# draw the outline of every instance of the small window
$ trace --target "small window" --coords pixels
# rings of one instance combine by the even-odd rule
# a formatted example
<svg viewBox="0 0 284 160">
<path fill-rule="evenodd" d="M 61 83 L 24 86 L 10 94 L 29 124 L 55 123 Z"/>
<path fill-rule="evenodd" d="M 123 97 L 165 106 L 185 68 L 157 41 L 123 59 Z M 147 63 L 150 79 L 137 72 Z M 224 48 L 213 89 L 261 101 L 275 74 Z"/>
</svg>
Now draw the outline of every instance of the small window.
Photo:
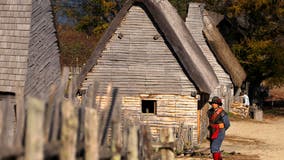
<svg viewBox="0 0 284 160">
<path fill-rule="evenodd" d="M 142 113 L 149 113 L 156 114 L 157 105 L 157 101 L 155 100 L 142 100 Z"/>
</svg>

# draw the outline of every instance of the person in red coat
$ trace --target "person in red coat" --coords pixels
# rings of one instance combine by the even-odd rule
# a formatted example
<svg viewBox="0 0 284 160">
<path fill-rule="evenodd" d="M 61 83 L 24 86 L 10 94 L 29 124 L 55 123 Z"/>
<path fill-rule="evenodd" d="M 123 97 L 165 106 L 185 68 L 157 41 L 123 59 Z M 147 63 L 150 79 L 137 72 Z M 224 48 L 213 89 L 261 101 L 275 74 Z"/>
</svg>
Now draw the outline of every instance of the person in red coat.
<svg viewBox="0 0 284 160">
<path fill-rule="evenodd" d="M 216 160 L 222 160 L 221 151 L 220 153 L 220 148 L 225 136 L 225 132 L 230 126 L 230 122 L 227 114 L 223 109 L 221 106 L 222 106 L 222 100 L 218 97 L 216 96 L 212 98 L 212 100 L 208 103 L 212 106 L 207 112 L 209 120 L 209 126 L 208 128 L 210 132 L 210 150 L 213 155 L 213 159 Z"/>
</svg>

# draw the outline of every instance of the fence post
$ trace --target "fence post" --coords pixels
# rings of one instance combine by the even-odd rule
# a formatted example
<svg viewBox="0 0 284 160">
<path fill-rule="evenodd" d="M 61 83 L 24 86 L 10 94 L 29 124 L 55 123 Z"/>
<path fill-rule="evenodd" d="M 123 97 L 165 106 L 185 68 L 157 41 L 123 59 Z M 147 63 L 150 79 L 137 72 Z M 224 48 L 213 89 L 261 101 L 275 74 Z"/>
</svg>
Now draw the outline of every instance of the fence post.
<svg viewBox="0 0 284 160">
<path fill-rule="evenodd" d="M 120 128 L 121 124 L 120 119 L 120 105 L 118 105 L 120 101 L 118 99 L 114 104 L 112 120 L 112 141 L 111 145 L 112 155 L 112 160 L 120 160 L 121 158 L 121 153 L 120 153 L 122 148 L 121 143 L 122 145 L 122 140 L 121 136 L 122 136 Z M 115 100 L 114 98 L 113 100 Z"/>
<path fill-rule="evenodd" d="M 85 110 L 85 132 L 85 160 L 98 160 L 99 158 L 99 154 L 98 129 L 98 115 L 96 110 L 92 108 L 86 107 Z"/>
<path fill-rule="evenodd" d="M 16 95 L 16 132 L 14 144 L 21 147 L 22 145 L 23 136 L 24 130 L 25 120 L 25 116 L 24 99 L 23 87 L 19 87 L 18 85 Z"/>
<path fill-rule="evenodd" d="M 69 72 L 69 68 L 65 67 L 64 67 L 60 84 L 60 87 L 58 88 L 55 101 L 54 116 L 52 131 L 51 140 L 55 141 L 56 140 L 58 139 L 58 135 L 60 127 L 60 104 L 62 101 L 64 97 L 64 93 L 66 88 L 66 85 L 68 80 Z"/>
<path fill-rule="evenodd" d="M 150 127 L 145 125 L 142 125 L 140 128 L 140 132 L 141 136 L 139 145 L 140 151 L 140 155 L 143 160 L 151 160 L 151 156 L 153 155 L 153 150 L 151 142 L 151 136 Z"/>
<path fill-rule="evenodd" d="M 42 160 L 43 158 L 43 153 L 44 139 L 43 130 L 44 110 L 44 102 L 38 99 L 32 97 L 28 97 L 27 102 L 27 111 L 28 109 L 27 118 L 27 123 L 26 138 L 25 143 L 26 141 L 25 150 L 25 160 Z"/>
<path fill-rule="evenodd" d="M 51 128 L 53 112 L 55 105 L 56 94 L 57 90 L 57 86 L 55 85 L 51 85 L 50 90 L 49 88 L 49 93 L 48 102 L 46 107 L 45 116 L 44 129 L 45 141 L 48 142 L 49 142 L 49 141 L 51 137 Z"/>
<path fill-rule="evenodd" d="M 134 160 L 138 160 L 138 137 L 137 128 L 134 126 L 130 127 L 129 130 L 128 140 L 127 149 L 127 159 Z"/>
<path fill-rule="evenodd" d="M 162 128 L 160 134 L 160 138 L 161 142 L 165 144 L 174 143 L 173 129 L 171 128 Z M 173 151 L 173 148 L 161 148 L 161 160 L 173 160 L 175 159 L 175 155 Z"/>
<path fill-rule="evenodd" d="M 2 100 L 3 102 L 3 108 L 2 112 L 3 110 L 2 125 L 2 133 L 1 137 L 2 145 L 8 146 L 12 146 L 14 144 L 15 134 L 14 135 L 15 127 L 15 112 L 13 104 L 11 102 L 12 97 L 7 97 Z"/>
<path fill-rule="evenodd" d="M 103 146 L 104 145 L 107 138 L 108 129 L 111 121 L 114 108 L 115 104 L 116 106 L 116 102 L 118 91 L 117 87 L 116 89 L 115 87 L 112 92 L 112 96 L 111 103 L 109 107 L 108 115 L 107 115 L 105 124 L 103 132 L 102 131 L 101 146 Z"/>
<path fill-rule="evenodd" d="M 3 133 L 2 134 L 4 123 L 4 116 L 5 110 L 4 105 L 5 107 L 4 102 L 5 101 L 0 101 L 0 145 L 3 145 L 2 142 L 3 144 L 2 139 L 2 135 Z"/>
<path fill-rule="evenodd" d="M 60 151 L 60 160 L 75 160 L 76 158 L 76 142 L 77 138 L 78 122 L 78 115 L 77 110 L 73 105 L 71 101 L 67 100 L 65 101 L 63 101 L 62 110 L 62 122 L 61 143 L 62 145 Z"/>
</svg>

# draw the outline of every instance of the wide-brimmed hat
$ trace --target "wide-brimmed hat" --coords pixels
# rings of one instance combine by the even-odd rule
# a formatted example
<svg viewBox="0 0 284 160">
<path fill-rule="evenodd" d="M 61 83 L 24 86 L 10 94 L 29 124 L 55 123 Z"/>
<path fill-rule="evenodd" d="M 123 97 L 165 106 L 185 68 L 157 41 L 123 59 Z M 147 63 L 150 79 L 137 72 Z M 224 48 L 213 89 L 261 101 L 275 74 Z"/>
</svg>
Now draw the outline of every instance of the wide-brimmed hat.
<svg viewBox="0 0 284 160">
<path fill-rule="evenodd" d="M 210 102 L 209 103 L 209 104 L 213 104 L 214 103 L 220 105 L 218 106 L 222 106 L 222 101 L 219 97 L 215 96 L 214 96 Z"/>
</svg>

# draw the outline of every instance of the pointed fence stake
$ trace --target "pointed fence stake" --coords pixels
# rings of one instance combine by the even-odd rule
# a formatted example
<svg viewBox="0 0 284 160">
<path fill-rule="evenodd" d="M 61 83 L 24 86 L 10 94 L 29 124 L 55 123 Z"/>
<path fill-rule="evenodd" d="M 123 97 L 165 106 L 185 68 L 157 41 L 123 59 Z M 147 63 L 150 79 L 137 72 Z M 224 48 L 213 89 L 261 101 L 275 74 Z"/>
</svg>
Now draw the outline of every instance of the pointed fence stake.
<svg viewBox="0 0 284 160">
<path fill-rule="evenodd" d="M 129 130 L 128 143 L 127 154 L 128 152 L 127 157 L 127 159 L 136 160 L 138 160 L 138 135 L 137 128 L 134 126 L 132 126 Z"/>
<path fill-rule="evenodd" d="M 85 132 L 85 160 L 98 160 L 99 158 L 99 154 L 98 129 L 98 117 L 97 112 L 96 110 L 92 108 L 86 107 L 85 110 L 85 128 L 84 126 Z"/>
<path fill-rule="evenodd" d="M 67 100 L 68 101 L 63 101 L 62 110 L 62 123 L 61 142 L 62 146 L 60 150 L 60 160 L 75 160 L 76 158 L 76 143 L 77 139 L 78 123 L 78 114 L 77 110 L 73 105 L 71 101 Z"/>
<path fill-rule="evenodd" d="M 43 160 L 44 138 L 43 130 L 44 110 L 44 102 L 38 99 L 32 97 L 28 97 L 27 102 L 27 108 L 28 112 L 27 115 L 27 123 L 26 138 L 25 143 L 26 141 L 25 150 L 25 160 Z"/>
<path fill-rule="evenodd" d="M 160 137 L 161 143 L 167 144 L 174 143 L 173 129 L 171 128 L 163 128 L 162 130 L 161 128 Z M 159 149 L 161 150 L 161 160 L 174 160 L 175 158 L 174 151 L 173 153 L 173 148 L 163 148 Z"/>
</svg>

